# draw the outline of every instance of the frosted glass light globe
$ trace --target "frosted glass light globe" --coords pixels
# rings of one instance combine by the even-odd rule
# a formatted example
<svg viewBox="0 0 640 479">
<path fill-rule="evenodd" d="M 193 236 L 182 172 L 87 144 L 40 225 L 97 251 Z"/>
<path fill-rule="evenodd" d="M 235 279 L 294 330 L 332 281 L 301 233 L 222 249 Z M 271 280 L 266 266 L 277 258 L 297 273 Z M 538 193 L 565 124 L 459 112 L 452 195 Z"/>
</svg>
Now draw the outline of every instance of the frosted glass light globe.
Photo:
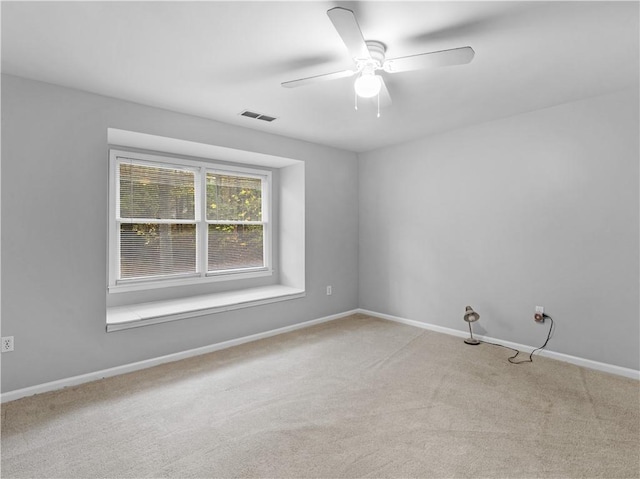
<svg viewBox="0 0 640 479">
<path fill-rule="evenodd" d="M 368 73 L 364 72 L 355 80 L 354 86 L 356 93 L 359 97 L 366 98 L 370 98 L 376 96 L 379 92 L 381 88 L 381 82 L 379 77 L 373 73 Z"/>
</svg>

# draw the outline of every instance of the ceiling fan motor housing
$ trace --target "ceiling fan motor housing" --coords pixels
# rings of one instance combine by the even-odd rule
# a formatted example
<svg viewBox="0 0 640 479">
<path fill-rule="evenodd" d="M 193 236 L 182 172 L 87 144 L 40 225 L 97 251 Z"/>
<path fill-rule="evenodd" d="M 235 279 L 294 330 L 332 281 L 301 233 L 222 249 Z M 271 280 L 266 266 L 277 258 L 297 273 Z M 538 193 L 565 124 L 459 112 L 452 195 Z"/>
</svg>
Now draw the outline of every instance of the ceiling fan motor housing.
<svg viewBox="0 0 640 479">
<path fill-rule="evenodd" d="M 382 68 L 385 58 L 386 47 L 384 43 L 373 40 L 367 40 L 366 44 L 370 54 L 370 58 L 366 58 L 356 59 L 358 71 L 369 70 L 372 72 Z"/>
<path fill-rule="evenodd" d="M 384 62 L 386 49 L 386 45 L 381 42 L 373 40 L 367 40 L 366 43 L 372 58 L 377 61 L 381 64 Z"/>
</svg>

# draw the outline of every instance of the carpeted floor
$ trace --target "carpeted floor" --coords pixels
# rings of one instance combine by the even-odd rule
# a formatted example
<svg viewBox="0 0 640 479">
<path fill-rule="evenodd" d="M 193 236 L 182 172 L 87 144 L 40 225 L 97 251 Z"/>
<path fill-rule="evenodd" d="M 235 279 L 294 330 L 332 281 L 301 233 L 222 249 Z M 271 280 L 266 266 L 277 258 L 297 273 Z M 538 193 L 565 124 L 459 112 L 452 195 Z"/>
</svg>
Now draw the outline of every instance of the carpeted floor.
<svg viewBox="0 0 640 479">
<path fill-rule="evenodd" d="M 10 402 L 2 406 L 2 477 L 61 478 L 199 477 L 342 478 L 362 477 L 479 478 L 569 477 L 640 478 L 640 383 L 537 356 L 532 364 L 514 365 L 508 363 L 509 350 L 487 345 L 468 347 L 461 339 L 369 317 L 358 315 L 218 352 L 76 387 Z"/>
</svg>

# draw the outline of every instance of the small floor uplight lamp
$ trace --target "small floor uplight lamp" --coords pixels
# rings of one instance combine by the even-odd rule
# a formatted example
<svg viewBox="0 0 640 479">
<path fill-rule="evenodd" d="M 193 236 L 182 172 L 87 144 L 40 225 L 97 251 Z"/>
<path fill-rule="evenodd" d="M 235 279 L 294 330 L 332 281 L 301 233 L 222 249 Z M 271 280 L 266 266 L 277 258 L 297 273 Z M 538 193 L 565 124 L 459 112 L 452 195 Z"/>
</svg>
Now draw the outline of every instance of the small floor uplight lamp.
<svg viewBox="0 0 640 479">
<path fill-rule="evenodd" d="M 465 343 L 471 345 L 476 345 L 480 344 L 480 341 L 474 338 L 473 335 L 471 323 L 477 321 L 480 317 L 478 313 L 473 310 L 471 306 L 466 306 L 465 310 L 464 319 L 469 325 L 470 337 L 464 340 Z"/>
</svg>

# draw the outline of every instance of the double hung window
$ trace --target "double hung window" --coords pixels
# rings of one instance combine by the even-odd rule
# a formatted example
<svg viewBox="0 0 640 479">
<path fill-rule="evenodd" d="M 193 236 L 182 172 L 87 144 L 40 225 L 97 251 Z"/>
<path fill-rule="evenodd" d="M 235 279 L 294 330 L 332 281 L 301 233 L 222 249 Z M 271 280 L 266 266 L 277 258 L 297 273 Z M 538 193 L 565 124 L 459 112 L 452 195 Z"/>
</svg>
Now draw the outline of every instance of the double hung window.
<svg viewBox="0 0 640 479">
<path fill-rule="evenodd" d="M 271 229 L 269 224 L 271 171 L 111 150 L 110 211 L 110 289 L 117 290 L 137 289 L 266 275 L 271 273 L 270 254 Z"/>
</svg>

